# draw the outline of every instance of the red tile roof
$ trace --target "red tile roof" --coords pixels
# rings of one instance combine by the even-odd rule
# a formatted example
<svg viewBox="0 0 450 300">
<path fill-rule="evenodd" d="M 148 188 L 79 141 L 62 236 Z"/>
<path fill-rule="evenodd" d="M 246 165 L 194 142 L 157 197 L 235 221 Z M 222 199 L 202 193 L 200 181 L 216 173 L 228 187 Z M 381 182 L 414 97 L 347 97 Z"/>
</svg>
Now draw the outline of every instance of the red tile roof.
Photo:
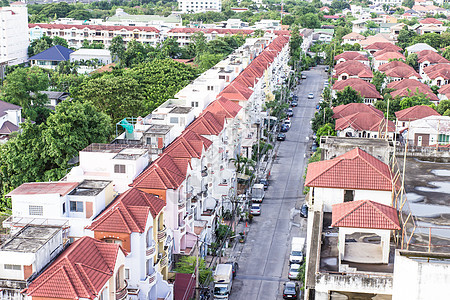
<svg viewBox="0 0 450 300">
<path fill-rule="evenodd" d="M 450 63 L 450 62 L 439 54 L 431 50 L 424 50 L 417 52 L 418 58 L 418 63 L 427 62 L 432 63 L 430 64 L 445 63 Z"/>
<path fill-rule="evenodd" d="M 54 194 L 58 194 L 62 196 L 66 195 L 79 185 L 81 183 L 75 182 L 34 182 L 30 183 L 25 183 L 21 185 L 6 195 L 6 196 L 19 195 L 33 195 Z"/>
<path fill-rule="evenodd" d="M 443 22 L 440 21 L 434 18 L 426 18 L 424 19 L 419 21 L 420 24 L 436 24 L 443 25 Z"/>
<path fill-rule="evenodd" d="M 382 65 L 377 69 L 382 72 L 383 72 L 389 77 L 400 78 L 404 79 L 405 78 L 415 77 L 418 78 L 422 78 L 412 67 L 401 61 L 392 61 L 388 63 Z"/>
<path fill-rule="evenodd" d="M 435 79 L 439 77 L 441 77 L 446 80 L 450 80 L 450 64 L 436 64 L 438 65 L 433 65 L 425 67 L 423 70 L 427 75 L 430 79 Z"/>
<path fill-rule="evenodd" d="M 393 187 L 392 180 L 392 175 L 389 166 L 359 148 L 356 148 L 348 152 L 331 160 L 315 162 L 308 165 L 308 169 L 305 181 L 305 186 L 314 187 L 365 190 L 378 190 L 391 191 Z"/>
<path fill-rule="evenodd" d="M 376 51 L 373 55 L 373 57 L 376 57 L 383 54 L 391 52 L 400 52 L 392 49 L 383 49 L 385 50 L 380 50 Z"/>
<path fill-rule="evenodd" d="M 333 108 L 334 115 L 333 116 L 335 119 L 344 117 L 355 114 L 355 113 L 362 112 L 372 113 L 382 117 L 384 116 L 383 112 L 377 109 L 373 106 L 368 104 L 360 103 L 349 103 L 351 104 L 342 105 L 336 106 L 338 107 Z"/>
<path fill-rule="evenodd" d="M 37 24 L 28 24 L 28 28 L 34 28 L 36 27 L 48 29 L 60 29 L 60 30 L 76 28 L 77 29 L 87 29 L 95 31 L 100 30 L 115 31 L 119 31 L 123 29 L 130 31 L 136 31 L 134 30 L 149 32 L 154 32 L 159 33 L 160 31 L 154 27 L 142 26 L 121 26 L 99 25 L 80 25 L 58 24 L 52 24 L 41 23 Z"/>
<path fill-rule="evenodd" d="M 404 87 L 400 89 L 398 89 L 390 93 L 392 97 L 398 97 L 396 96 L 403 97 L 408 97 L 415 94 L 420 93 L 424 94 L 427 97 L 432 101 L 439 101 L 439 99 L 429 87 L 417 86 L 413 87 Z"/>
<path fill-rule="evenodd" d="M 396 118 L 400 121 L 411 121 L 424 118 L 429 116 L 433 116 L 434 115 L 439 116 L 440 114 L 430 107 L 425 105 L 417 105 L 412 107 L 395 112 Z"/>
<path fill-rule="evenodd" d="M 118 244 L 107 243 L 85 236 L 71 244 L 67 249 L 63 251 L 51 265 L 28 286 L 26 294 L 33 297 L 76 299 L 83 298 L 92 299 L 97 298 L 102 289 L 107 282 L 114 274 L 114 270 L 118 254 L 121 248 Z"/>
<path fill-rule="evenodd" d="M 369 98 L 382 99 L 382 97 L 374 85 L 361 79 L 357 78 L 349 78 L 349 79 L 338 81 L 332 86 L 333 90 L 341 91 L 345 89 L 345 87 L 349 86 L 359 93 L 364 98 Z"/>
<path fill-rule="evenodd" d="M 215 116 L 222 116 L 226 118 L 234 118 L 242 108 L 241 106 L 236 103 L 232 101 L 227 100 L 223 98 L 219 98 L 208 105 L 205 110 L 210 112 Z"/>
<path fill-rule="evenodd" d="M 360 200 L 356 201 L 346 202 L 332 205 L 332 221 L 331 226 L 336 227 L 366 228 L 371 229 L 400 230 L 400 226 L 398 218 L 397 210 L 393 207 L 369 200 Z"/>
<path fill-rule="evenodd" d="M 334 57 L 334 60 L 344 59 L 345 61 L 350 60 L 364 61 L 368 61 L 368 60 L 367 56 L 360 53 L 356 51 L 346 51 Z"/>
<path fill-rule="evenodd" d="M 370 68 L 366 65 L 358 61 L 352 60 L 350 60 L 337 64 L 334 69 L 335 74 L 333 77 L 337 78 L 340 75 L 344 73 L 348 74 L 350 76 L 357 76 L 360 78 L 372 78 L 373 74 Z"/>
<path fill-rule="evenodd" d="M 406 59 L 404 55 L 399 52 L 393 51 L 391 52 L 386 52 L 377 56 L 374 56 L 374 60 L 381 61 L 388 61 L 392 59 L 401 59 L 405 60 Z"/>
<path fill-rule="evenodd" d="M 429 87 L 425 84 L 415 79 L 402 79 L 404 80 L 396 81 L 395 81 L 388 83 L 387 88 L 394 89 L 400 89 L 406 87 L 412 88 L 420 86 L 425 88 Z"/>
<path fill-rule="evenodd" d="M 401 51 L 402 49 L 402 48 L 391 43 L 387 42 L 376 42 L 374 43 L 369 45 L 363 48 L 366 50 L 379 50 L 390 49 L 396 51 Z"/>
<path fill-rule="evenodd" d="M 100 215 L 96 217 L 92 224 L 86 228 L 95 231 L 100 231 L 124 233 L 128 233 L 137 232 L 141 233 L 145 232 L 146 225 L 148 218 L 150 212 L 153 218 L 155 218 L 165 206 L 165 202 L 159 198 L 134 188 L 130 188 L 130 189 L 118 196 L 111 205 L 108 206 Z"/>
<path fill-rule="evenodd" d="M 184 28 L 173 28 L 167 32 L 170 34 L 171 33 L 189 33 L 202 32 L 206 34 L 210 34 L 215 33 L 222 35 L 227 35 L 225 34 L 234 35 L 241 34 L 245 35 L 249 35 L 253 33 L 255 31 L 252 29 L 235 29 L 213 28 L 186 28 L 182 27 Z M 288 30 L 274 30 L 273 33 L 280 36 L 285 35 L 290 35 L 290 31 Z"/>
<path fill-rule="evenodd" d="M 441 94 L 447 96 L 448 99 L 450 99 L 450 84 L 447 84 L 443 86 L 438 90 L 439 94 Z"/>
<path fill-rule="evenodd" d="M 360 131 L 370 131 L 374 132 L 382 131 L 384 132 L 386 130 L 385 125 L 386 120 L 384 118 L 377 115 L 373 113 L 365 112 L 357 112 L 357 113 L 344 117 L 337 119 L 335 125 L 335 130 L 343 130 L 349 127 L 355 130 Z M 392 121 L 388 121 L 388 132 L 395 132 L 395 125 Z"/>
</svg>

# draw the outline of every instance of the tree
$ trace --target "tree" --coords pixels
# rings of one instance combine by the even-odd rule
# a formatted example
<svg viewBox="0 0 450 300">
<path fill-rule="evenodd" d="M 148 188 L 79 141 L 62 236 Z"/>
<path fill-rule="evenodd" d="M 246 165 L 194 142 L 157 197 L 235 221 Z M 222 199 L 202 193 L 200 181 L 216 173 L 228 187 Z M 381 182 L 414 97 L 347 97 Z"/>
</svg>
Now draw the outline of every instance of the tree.
<svg viewBox="0 0 450 300">
<path fill-rule="evenodd" d="M 428 97 L 424 94 L 416 91 L 415 93 L 410 92 L 410 96 L 406 97 L 403 97 L 400 102 L 400 105 L 401 109 L 404 109 L 418 105 L 430 105 L 432 104 Z"/>
<path fill-rule="evenodd" d="M 14 104 L 19 105 L 23 108 L 24 115 L 34 120 L 36 116 L 34 114 L 32 110 L 32 106 L 43 106 L 48 100 L 47 96 L 39 92 L 44 91 L 48 89 L 49 83 L 49 79 L 47 74 L 43 69 L 36 67 L 31 68 L 17 68 L 11 73 L 7 75 L 0 95 L 4 101 Z"/>
<path fill-rule="evenodd" d="M 197 65 L 201 72 L 203 72 L 209 69 L 215 65 L 223 59 L 223 54 L 218 54 L 204 53 L 197 56 L 195 60 Z"/>
<path fill-rule="evenodd" d="M 88 79 L 81 85 L 80 90 L 76 97 L 84 102 L 91 102 L 98 110 L 107 114 L 112 120 L 115 123 L 126 117 L 145 115 L 149 113 L 145 105 L 145 97 L 138 81 L 130 76 L 115 76 L 111 74 L 109 75 L 104 75 L 98 78 Z"/>
<path fill-rule="evenodd" d="M 334 125 L 330 123 L 328 123 L 323 125 L 317 130 L 316 134 L 317 138 L 316 139 L 317 143 L 320 143 L 320 138 L 323 136 L 336 136 L 336 132 L 334 128 Z"/>
<path fill-rule="evenodd" d="M 406 60 L 406 64 L 407 64 L 412 67 L 417 71 L 419 71 L 419 68 L 418 57 L 417 53 L 411 53 L 407 56 Z"/>
<path fill-rule="evenodd" d="M 43 155 L 61 168 L 54 172 L 61 176 L 65 173 L 68 166 L 69 160 L 78 155 L 78 151 L 86 147 L 92 143 L 106 143 L 110 138 L 112 131 L 111 119 L 104 112 L 99 112 L 93 104 L 89 103 L 83 103 L 76 101 L 64 101 L 56 106 L 56 112 L 48 117 L 45 128 L 42 133 L 45 143 L 45 149 Z"/>
<path fill-rule="evenodd" d="M 404 28 L 400 30 L 397 40 L 397 42 L 398 46 L 404 49 L 408 46 L 412 44 L 415 37 L 419 35 L 414 31 L 408 29 L 406 25 Z"/>
<path fill-rule="evenodd" d="M 300 17 L 300 25 L 305 28 L 309 28 L 312 29 L 316 28 L 320 28 L 321 24 L 318 15 L 317 15 L 313 13 L 308 13 Z"/>
<path fill-rule="evenodd" d="M 336 95 L 336 99 L 333 99 L 332 104 L 332 106 L 335 106 L 352 103 L 363 103 L 363 99 L 360 94 L 359 92 L 355 91 L 352 87 L 348 86 L 341 91 L 338 91 Z"/>
<path fill-rule="evenodd" d="M 111 44 L 109 48 L 111 55 L 113 58 L 113 60 L 122 60 L 126 49 L 125 48 L 123 39 L 121 35 L 116 35 L 118 36 L 113 37 L 111 41 Z"/>
<path fill-rule="evenodd" d="M 196 259 L 198 259 L 194 256 L 184 256 L 180 258 L 180 259 L 176 264 L 175 272 L 179 273 L 190 274 L 194 274 L 196 265 Z M 206 281 L 211 279 L 209 278 L 212 278 L 212 271 L 206 267 L 205 261 L 203 259 L 199 258 L 199 282 L 203 285 L 209 283 Z"/>
<path fill-rule="evenodd" d="M 314 117 L 312 121 L 312 131 L 317 132 L 319 128 L 328 123 L 333 125 L 332 126 L 334 129 L 335 120 L 333 117 L 334 113 L 332 109 L 329 107 L 324 107 L 318 112 L 316 112 Z"/>
<path fill-rule="evenodd" d="M 437 112 L 442 115 L 445 116 L 450 116 L 450 100 L 442 100 L 437 107 Z"/>
<path fill-rule="evenodd" d="M 383 72 L 377 71 L 377 70 L 373 72 L 373 77 L 371 83 L 376 87 L 377 91 L 381 93 L 382 92 L 382 88 L 386 78 L 386 74 Z"/>
<path fill-rule="evenodd" d="M 404 6 L 411 8 L 414 6 L 415 2 L 414 0 L 404 0 L 402 4 Z"/>
<path fill-rule="evenodd" d="M 291 63 L 292 65 L 296 65 L 300 58 L 300 55 L 302 51 L 301 46 L 303 42 L 303 38 L 300 36 L 299 29 L 297 25 L 293 25 L 291 28 L 290 49 Z"/>
</svg>

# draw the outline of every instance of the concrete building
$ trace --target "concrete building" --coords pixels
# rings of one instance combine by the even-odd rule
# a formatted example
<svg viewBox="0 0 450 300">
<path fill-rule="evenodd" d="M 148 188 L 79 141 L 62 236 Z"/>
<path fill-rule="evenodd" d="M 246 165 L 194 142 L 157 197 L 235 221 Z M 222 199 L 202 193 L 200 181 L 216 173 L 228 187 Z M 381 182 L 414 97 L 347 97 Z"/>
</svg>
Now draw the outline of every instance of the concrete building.
<svg viewBox="0 0 450 300">
<path fill-rule="evenodd" d="M 105 49 L 83 49 L 83 48 L 71 53 L 70 54 L 70 62 L 78 62 L 79 66 L 77 71 L 82 74 L 89 73 L 93 71 L 102 66 L 112 63 L 112 59 L 110 51 Z"/>
<path fill-rule="evenodd" d="M 26 4 L 22 2 L 12 2 L 9 7 L 1 7 L 0 12 L 0 66 L 5 65 L 15 65 L 25 63 L 28 57 L 27 52 L 29 44 L 28 33 L 28 14 Z"/>
<path fill-rule="evenodd" d="M 27 225 L 0 246 L 0 298 L 4 299 L 19 300 L 23 299 L 22 291 L 27 288 L 30 283 L 45 267 L 50 262 L 63 250 L 64 243 L 62 231 L 61 227 L 51 226 Z"/>
<path fill-rule="evenodd" d="M 183 0 L 178 0 L 178 7 L 182 13 L 197 13 L 211 11 L 220 12 L 222 9 L 222 1 L 220 0 L 211 0 L 204 2 L 205 1 Z"/>
<path fill-rule="evenodd" d="M 446 145 L 450 144 L 450 117 L 446 116 L 440 116 L 432 115 L 427 117 L 416 120 L 409 123 L 408 129 L 403 132 L 403 139 L 409 141 L 409 145 L 413 146 L 422 147 L 432 146 L 437 144 L 442 145 Z"/>
<path fill-rule="evenodd" d="M 409 126 L 411 121 L 418 120 L 430 116 L 439 116 L 439 114 L 432 108 L 428 106 L 424 105 L 418 105 L 412 107 L 395 112 L 396 120 L 396 128 L 397 132 L 401 132 Z"/>
</svg>

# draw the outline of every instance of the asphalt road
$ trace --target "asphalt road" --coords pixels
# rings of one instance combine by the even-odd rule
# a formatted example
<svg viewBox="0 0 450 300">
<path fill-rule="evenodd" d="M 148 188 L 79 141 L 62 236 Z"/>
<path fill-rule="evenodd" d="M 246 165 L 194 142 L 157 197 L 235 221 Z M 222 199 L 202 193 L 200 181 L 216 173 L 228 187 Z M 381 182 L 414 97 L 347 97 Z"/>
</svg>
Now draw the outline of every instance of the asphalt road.
<svg viewBox="0 0 450 300">
<path fill-rule="evenodd" d="M 247 239 L 241 253 L 236 254 L 240 268 L 234 281 L 230 298 L 234 300 L 269 299 L 282 299 L 283 283 L 288 281 L 288 262 L 291 240 L 293 236 L 306 236 L 306 219 L 299 217 L 299 209 L 304 202 L 304 196 L 302 192 L 304 170 L 310 151 L 311 140 L 307 138 L 312 134 L 310 121 L 314 114 L 316 105 L 319 100 L 326 74 L 323 67 L 317 67 L 304 73 L 307 77 L 297 88 L 296 92 L 299 98 L 299 105 L 294 110 L 294 116 L 291 120 L 292 124 L 285 141 L 281 142 L 271 172 L 269 183 L 261 209 L 261 216 L 254 217 L 253 222 L 249 228 Z M 312 92 L 316 96 L 313 100 L 307 99 L 307 95 Z"/>
</svg>

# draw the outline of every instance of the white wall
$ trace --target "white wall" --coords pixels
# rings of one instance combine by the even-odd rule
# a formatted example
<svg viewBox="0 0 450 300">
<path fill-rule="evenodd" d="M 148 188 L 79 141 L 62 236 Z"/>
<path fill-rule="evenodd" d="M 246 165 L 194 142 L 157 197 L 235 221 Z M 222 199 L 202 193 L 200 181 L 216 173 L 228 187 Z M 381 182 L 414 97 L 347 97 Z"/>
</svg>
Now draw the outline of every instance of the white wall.
<svg viewBox="0 0 450 300">
<path fill-rule="evenodd" d="M 0 38 L 1 42 L 0 53 L 0 62 L 7 61 L 9 65 L 14 65 L 26 62 L 28 57 L 27 50 L 29 44 L 28 25 L 28 16 L 26 4 L 13 4 L 9 7 L 3 7 L 0 11 Z"/>
</svg>

